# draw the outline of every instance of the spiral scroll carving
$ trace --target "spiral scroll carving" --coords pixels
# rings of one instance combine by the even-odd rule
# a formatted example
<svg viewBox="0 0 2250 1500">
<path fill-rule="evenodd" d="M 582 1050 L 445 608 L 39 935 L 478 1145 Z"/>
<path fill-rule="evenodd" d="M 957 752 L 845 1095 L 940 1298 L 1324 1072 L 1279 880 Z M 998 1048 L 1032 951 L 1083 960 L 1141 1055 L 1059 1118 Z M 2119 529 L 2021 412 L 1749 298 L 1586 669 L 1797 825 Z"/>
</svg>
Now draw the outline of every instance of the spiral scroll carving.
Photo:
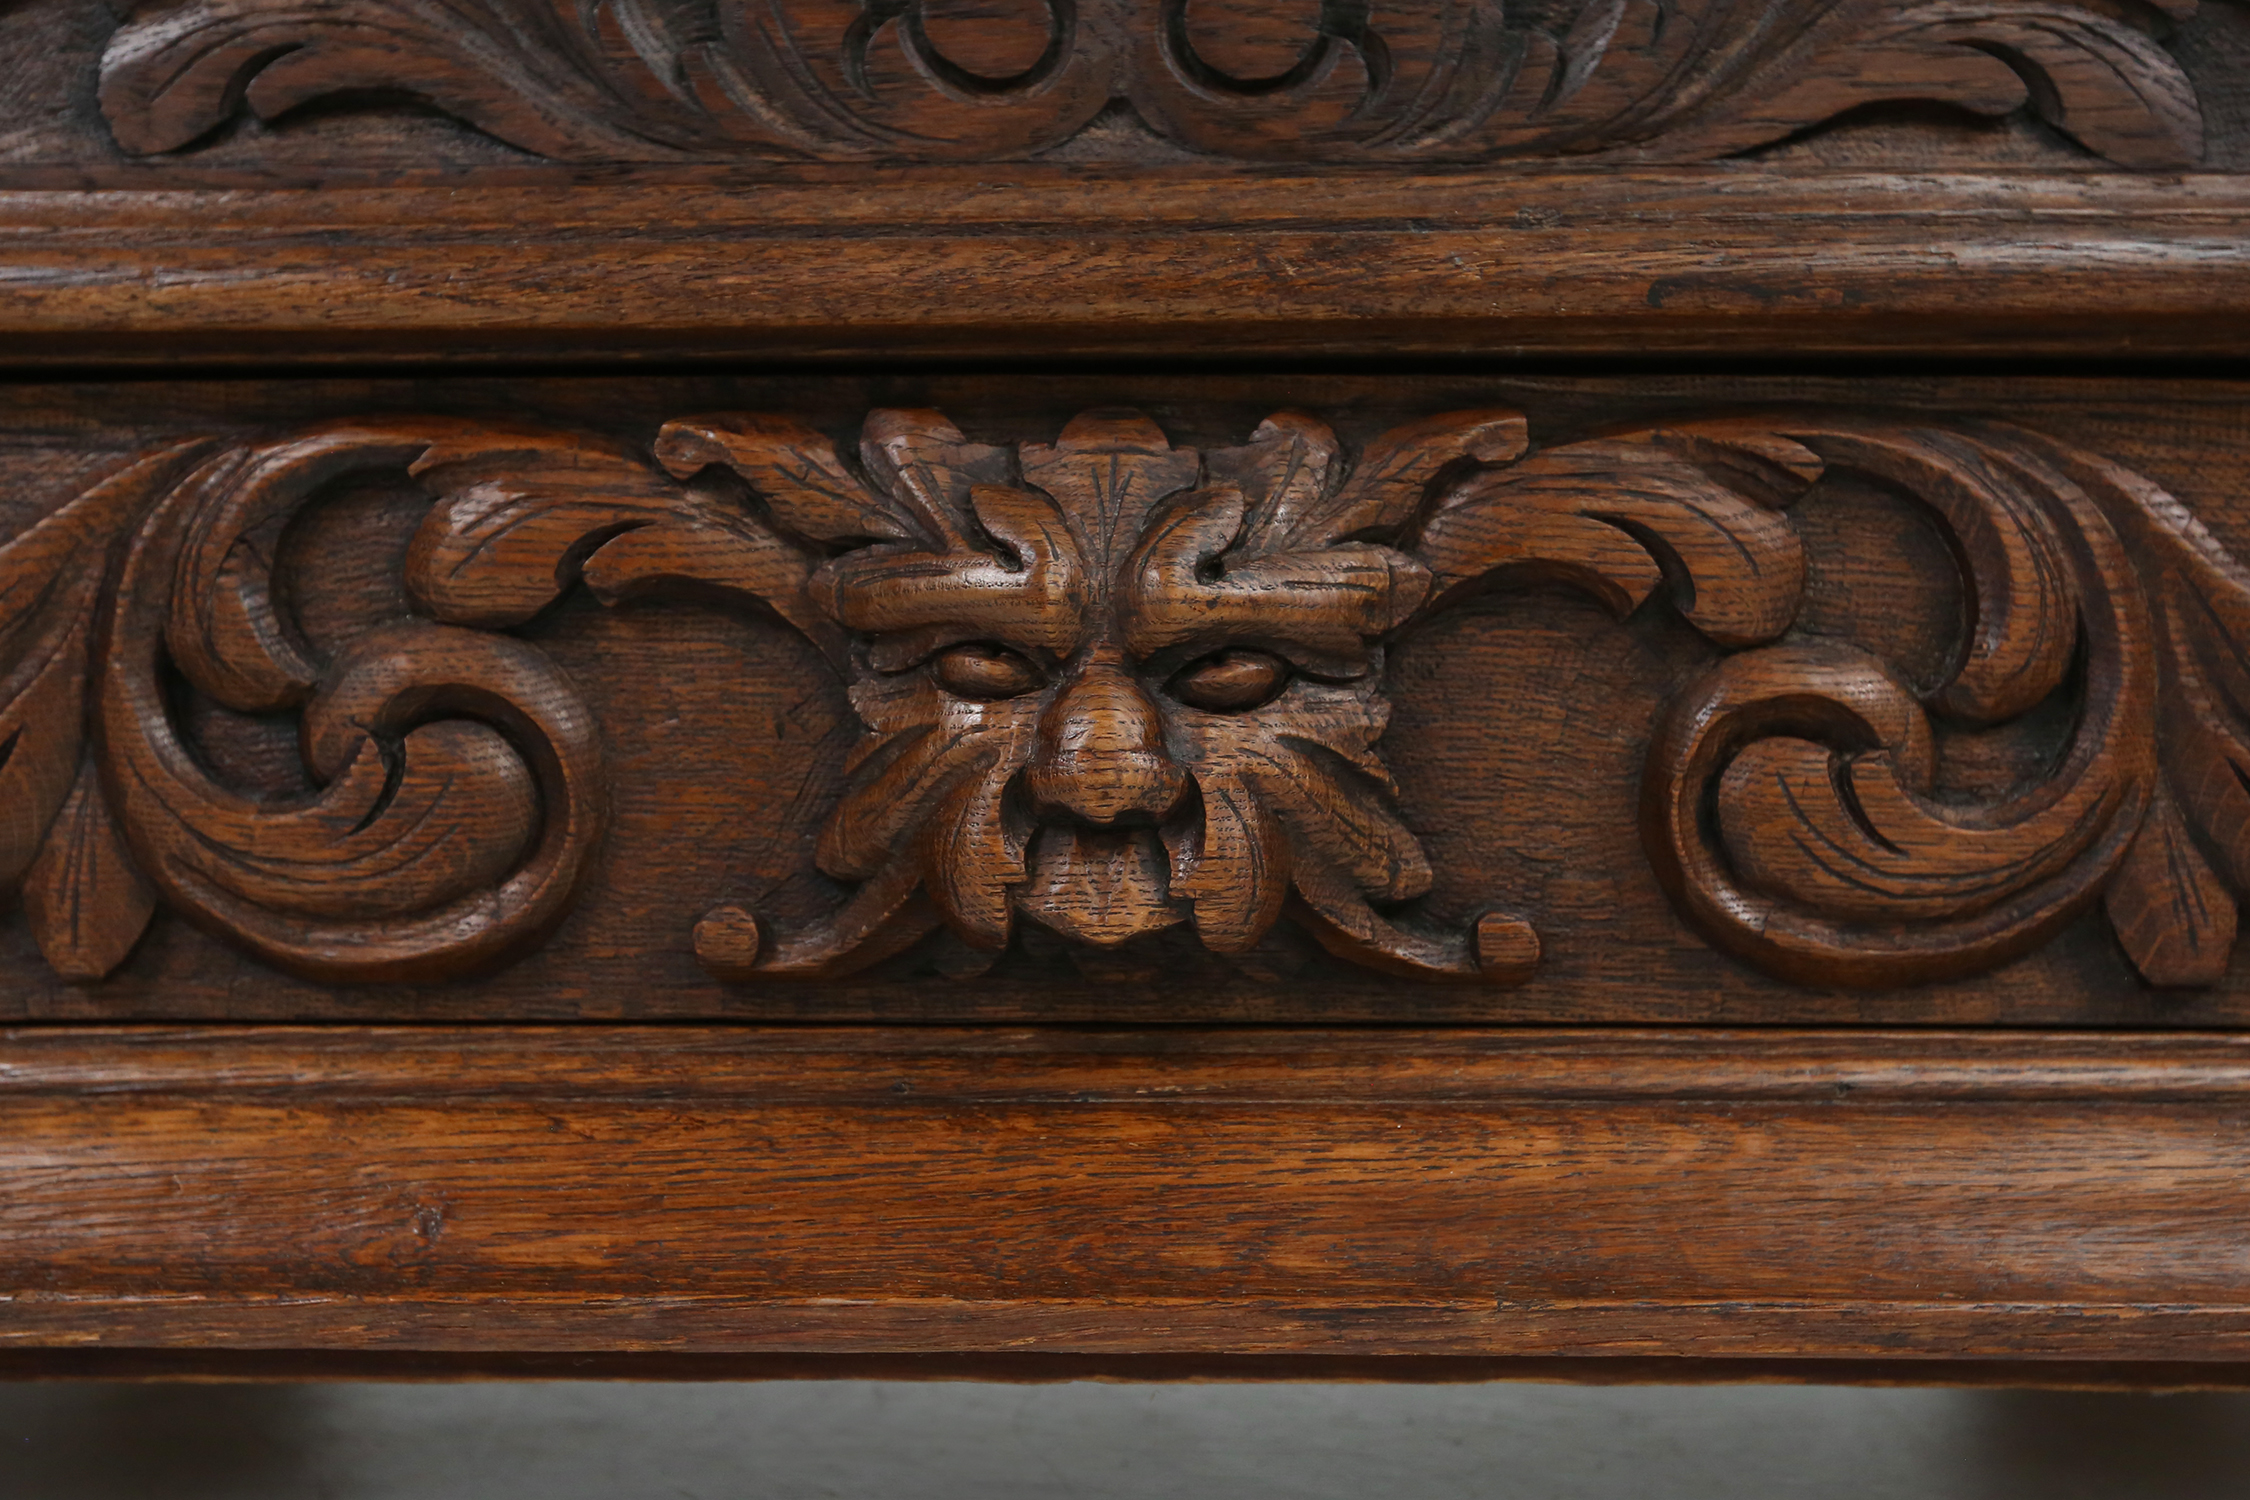
<svg viewBox="0 0 2250 1500">
<path fill-rule="evenodd" d="M 431 419 L 329 424 L 255 443 L 196 439 L 150 451 L 0 548 L 0 872 L 57 970 L 90 981 L 124 963 L 156 908 L 170 908 L 274 964 L 325 982 L 455 976 L 523 952 L 568 913 L 603 836 L 608 792 L 597 723 L 565 672 L 516 631 L 580 588 L 616 609 L 667 597 L 769 615 L 818 647 L 846 691 L 860 731 L 814 856 L 843 894 L 825 916 L 784 918 L 721 890 L 682 920 L 707 971 L 731 982 L 842 976 L 946 935 L 955 972 L 977 972 L 1031 929 L 1091 951 L 1178 929 L 1217 954 L 1249 954 L 1285 923 L 1350 963 L 1412 978 L 1511 985 L 1536 974 L 1543 938 L 1518 914 L 1492 907 L 1458 924 L 1429 916 L 1434 872 L 1385 764 L 1386 661 L 1399 638 L 1481 592 L 1532 586 L 1580 589 L 1619 616 L 1668 611 L 1701 635 L 1708 659 L 1649 726 L 1638 827 L 1676 907 L 1720 948 L 1808 986 L 1894 986 L 1971 974 L 2025 953 L 2100 904 L 2128 957 L 2154 985 L 2214 984 L 2226 974 L 2250 859 L 2250 576 L 2180 504 L 2139 474 L 2044 435 L 1990 424 L 1805 412 L 1644 425 L 1544 447 L 1512 410 L 1433 415 L 1351 449 L 1311 414 L 1278 412 L 1232 447 L 1182 448 L 1140 411 L 1086 411 L 1044 443 L 986 444 L 932 411 L 873 411 L 853 449 L 786 415 L 716 412 L 667 423 L 645 447 L 546 429 Z M 1921 506 L 1955 557 L 1966 617 L 1950 663 L 1930 681 L 1808 622 L 1808 552 L 1791 512 L 1823 484 L 1866 482 Z M 298 626 L 272 560 L 283 527 L 334 487 L 372 474 L 420 487 L 429 505 L 402 559 L 410 615 L 321 648 Z M 178 717 L 183 689 L 242 714 L 294 716 L 310 792 L 288 797 L 233 787 L 204 763 Z M 2039 714 L 2069 727 L 2048 760 L 1990 796 L 1948 789 L 1947 740 Z"/>
<path fill-rule="evenodd" d="M 1824 462 L 1888 480 L 1923 498 L 1942 519 L 1963 562 L 1974 621 L 1953 673 L 1936 690 L 1918 694 L 1871 653 L 1835 643 L 1794 640 L 1728 658 L 1687 691 L 1663 718 L 1650 753 L 1644 812 L 1651 856 L 1674 895 L 1719 941 L 1777 973 L 1815 983 L 1897 984 L 1971 971 L 2029 949 L 2079 913 L 2115 875 L 2158 793 L 2155 723 L 2156 674 L 2145 604 L 2130 561 L 2101 506 L 2029 436 L 1834 423 L 1777 430 Z M 1961 805 L 1935 799 L 1935 714 L 1975 726 L 2007 722 L 2054 694 L 2076 662 L 2083 671 L 2082 706 L 2071 746 L 2046 779 L 2002 803 Z"/>
<path fill-rule="evenodd" d="M 135 521 L 125 536 L 98 539 L 119 554 L 107 612 L 98 609 L 99 571 L 72 602 L 73 632 L 100 631 L 97 650 L 76 662 L 90 738 L 70 714 L 23 723 L 16 742 L 42 767 L 72 767 L 85 741 L 91 761 L 51 833 L 27 893 L 48 956 L 73 977 L 97 977 L 122 960 L 158 900 L 282 967 L 326 980 L 409 979 L 457 973 L 504 958 L 536 940 L 564 913 L 605 818 L 598 736 L 570 681 L 534 647 L 500 636 L 416 623 L 371 633 L 325 661 L 313 652 L 275 601 L 268 556 L 278 530 L 321 487 L 358 470 L 402 467 L 429 449 L 443 427 L 336 426 L 260 447 L 205 444 L 140 463 L 10 544 L 8 562 L 20 570 L 36 542 Z M 182 738 L 167 699 L 165 668 L 226 707 L 245 712 L 298 711 L 312 796 L 273 800 L 222 785 Z M 457 441 L 500 441 L 495 435 L 454 433 Z"/>
</svg>

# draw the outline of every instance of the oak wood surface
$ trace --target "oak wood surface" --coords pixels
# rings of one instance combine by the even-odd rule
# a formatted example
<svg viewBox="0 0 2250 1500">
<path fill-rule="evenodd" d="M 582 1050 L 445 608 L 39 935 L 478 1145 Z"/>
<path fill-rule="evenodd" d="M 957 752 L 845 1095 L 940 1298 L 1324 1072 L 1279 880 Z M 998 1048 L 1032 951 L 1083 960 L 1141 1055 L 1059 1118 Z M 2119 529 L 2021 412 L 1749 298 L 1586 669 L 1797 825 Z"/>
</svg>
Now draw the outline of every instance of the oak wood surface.
<svg viewBox="0 0 2250 1500">
<path fill-rule="evenodd" d="M 1070 171 L 1054 181 L 936 166 L 899 181 L 545 187 L 513 185 L 180 192 L 17 190 L 0 193 L 0 361 L 16 368 L 162 359 L 491 361 L 532 357 L 865 359 L 1297 354 L 1547 356 L 1734 354 L 1795 357 L 2230 354 L 2250 324 L 2243 178 L 1969 173 L 1824 174 L 1808 179 L 1748 167 L 1405 176 Z"/>
<path fill-rule="evenodd" d="M 998 1352 L 958 1354 L 794 1354 L 579 1351 L 147 1348 L 81 1345 L 0 1350 L 0 1379 L 184 1382 L 563 1380 L 648 1381 L 959 1380 L 1011 1383 L 1100 1382 L 1313 1382 L 1449 1384 L 1517 1381 L 1580 1384 L 1797 1384 L 2161 1392 L 2239 1389 L 2250 1381 L 2250 1366 L 2232 1362 L 1758 1358 L 1372 1355 L 1084 1355 Z"/>
<path fill-rule="evenodd" d="M 2224 0 L 1976 6 L 1881 0 L 1205 5 L 681 0 L 556 10 L 521 0 L 0 2 L 0 568 L 0 1018 L 37 1023 L 0 1035 L 0 1373 L 610 1372 L 1671 1377 L 2235 1381 L 2250 1354 L 2242 1181 L 2250 992 L 2234 959 L 2250 846 L 2250 388 L 2226 377 L 2250 340 L 2250 9 Z M 1799 374 L 1661 373 L 1652 360 L 1781 361 Z"/>
<path fill-rule="evenodd" d="M 0 1092 L 12 1165 L 1 1338 L 14 1347 L 524 1351 L 1157 1353 L 2238 1361 L 2250 1332 L 2240 1284 L 2243 1038 L 1743 1033 L 1184 1032 L 581 1029 L 567 1030 L 18 1030 L 5 1037 Z"/>
<path fill-rule="evenodd" d="M 9 723 L 35 815 L 8 836 L 28 883 L 5 923 L 11 1013 L 22 1018 L 493 1019 L 684 1017 L 1070 1021 L 1603 1021 L 2202 1026 L 2236 1021 L 2230 713 L 2198 683 L 2226 684 L 2227 619 L 2244 532 L 2241 390 L 2224 383 L 1138 376 L 154 384 L 15 388 L 9 464 L 21 478 L 11 558 L 27 666 Z M 1144 725 L 1246 815 L 1281 816 L 1292 870 L 1195 886 L 1206 813 L 1166 804 L 1178 873 L 1117 885 L 1090 926 L 1091 864 L 1051 861 L 1006 812 L 995 844 L 927 842 L 971 804 L 889 796 L 881 778 L 927 754 L 865 694 L 911 690 L 956 647 L 1063 616 L 993 626 L 977 596 L 1013 575 L 974 545 L 914 586 L 961 566 L 936 638 L 877 631 L 852 659 L 803 584 L 882 575 L 899 549 L 792 551 L 726 485 L 820 512 L 775 456 L 819 468 L 844 531 L 909 515 L 834 463 L 877 412 L 902 454 L 955 441 L 895 413 L 934 404 L 968 432 L 959 462 L 1059 464 L 1098 431 L 1112 462 L 1190 483 L 1195 453 L 1245 486 L 1290 444 L 1337 444 L 1316 496 L 1413 509 L 1416 482 L 1351 480 L 1428 441 L 1447 502 L 1400 551 L 1356 541 L 1242 563 L 1244 588 L 1286 563 L 1297 587 L 1372 562 L 1434 593 L 1380 662 L 1310 663 L 1314 698 L 1357 680 L 1357 729 L 1278 699 L 1279 730 L 1310 749 L 1262 752 L 1255 798 L 1234 794 L 1226 715 L 1173 706 L 1191 650 L 1133 669 Z M 1773 786 L 1720 788 L 1682 714 L 1756 682 L 1863 697 L 1877 740 L 1761 740 Z M 80 736 L 36 704 L 100 681 L 102 795 L 73 801 Z M 1875 883 L 1838 883 L 1759 829 L 1864 841 Z M 2088 468 L 2099 505 L 1993 417 L 2157 485 L 2139 498 Z M 130 541 L 117 615 L 97 652 L 82 631 L 100 575 L 64 564 Z M 1505 411 L 1506 446 L 1451 460 L 1440 412 Z M 1111 810 L 1072 806 L 1091 761 L 1047 788 L 1056 828 L 1097 826 Z M 1367 737 L 1382 699 L 1391 717 L 1349 777 L 1309 733 Z M 1881 743 L 1827 823 L 1803 821 L 1846 759 Z M 1125 720 L 1072 689 L 1043 711 L 1054 727 Z M 994 771 L 1001 806 L 1068 760 Z M 1599 518 L 1620 510 L 1682 570 L 1672 585 L 1641 542 Z M 1048 492 L 970 485 L 991 516 Z M 1713 835 L 1685 816 L 1701 787 L 1720 799 Z M 2072 673 L 2072 619 L 2094 632 L 2085 675 Z M 1980 646 L 1964 657 L 1967 593 L 1982 597 Z M 176 601 L 163 556 L 190 537 Z"/>
<path fill-rule="evenodd" d="M 964 6 L 944 0 L 765 0 L 557 12 L 514 0 L 419 6 L 404 0 L 157 0 L 116 9 L 70 0 L 19 0 L 0 16 L 0 36 L 17 62 L 0 97 L 0 162 L 100 172 L 136 162 L 182 182 L 225 169 L 323 185 L 405 172 L 462 175 L 539 161 L 626 169 L 673 160 L 904 162 L 975 159 L 1471 162 L 1577 155 L 1614 160 L 1696 161 L 1746 151 L 1787 158 L 1879 157 L 1905 168 L 1952 160 L 2238 167 L 2246 143 L 2241 63 L 2250 52 L 2250 19 L 2226 0 L 2053 1 L 2030 12 L 1885 0 L 1608 0 L 1505 7 L 1490 0 L 1394 0 L 1326 10 L 1306 0 L 1243 7 L 1116 0 Z"/>
</svg>

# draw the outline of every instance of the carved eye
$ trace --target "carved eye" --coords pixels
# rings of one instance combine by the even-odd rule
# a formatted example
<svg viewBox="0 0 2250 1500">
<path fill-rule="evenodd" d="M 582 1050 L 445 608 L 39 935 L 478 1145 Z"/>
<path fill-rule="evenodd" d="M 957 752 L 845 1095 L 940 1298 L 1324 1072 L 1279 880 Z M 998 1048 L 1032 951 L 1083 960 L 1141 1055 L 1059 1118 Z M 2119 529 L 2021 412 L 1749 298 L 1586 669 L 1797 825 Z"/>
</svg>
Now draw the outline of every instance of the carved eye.
<svg viewBox="0 0 2250 1500">
<path fill-rule="evenodd" d="M 1012 698 L 1039 687 L 1045 679 L 1037 667 L 1018 653 L 996 644 L 979 642 L 956 645 L 938 654 L 932 661 L 932 672 L 939 685 L 956 696 L 987 700 Z"/>
<path fill-rule="evenodd" d="M 1170 681 L 1169 695 L 1191 707 L 1217 713 L 1243 712 L 1263 705 L 1279 693 L 1288 680 L 1289 668 L 1281 659 L 1266 652 L 1247 649 L 1231 649 L 1212 654 L 1186 666 Z"/>
</svg>

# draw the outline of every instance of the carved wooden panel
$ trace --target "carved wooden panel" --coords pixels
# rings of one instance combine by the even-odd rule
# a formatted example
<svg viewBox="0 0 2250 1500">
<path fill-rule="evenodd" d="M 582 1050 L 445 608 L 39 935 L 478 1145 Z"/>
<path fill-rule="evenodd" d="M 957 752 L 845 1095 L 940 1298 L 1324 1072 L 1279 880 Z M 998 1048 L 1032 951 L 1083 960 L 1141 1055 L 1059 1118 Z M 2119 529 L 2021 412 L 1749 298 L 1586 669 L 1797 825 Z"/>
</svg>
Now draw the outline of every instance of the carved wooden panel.
<svg viewBox="0 0 2250 1500">
<path fill-rule="evenodd" d="M 0 878 L 12 892 L 8 1001 L 26 1015 L 761 1014 L 1057 1017 L 1868 1018 L 2214 1021 L 2246 1011 L 2233 971 L 2237 894 L 2250 887 L 2250 680 L 2239 681 L 2250 581 L 2228 546 L 2246 466 L 2237 387 L 2171 387 L 2116 408 L 2069 384 L 1636 383 L 1231 380 L 673 383 L 172 389 L 144 416 L 118 391 L 16 398 L 9 455 L 17 489 L 44 495 L 0 552 Z"/>
<path fill-rule="evenodd" d="M 2066 0 L 1992 6 L 1935 0 L 1597 0 L 1525 5 L 1473 0 L 1222 5 L 1203 0 L 1007 0 L 992 6 L 925 0 L 762 0 L 736 6 L 681 0 L 557 8 L 529 0 L 322 0 L 162 0 L 138 5 L 109 41 L 100 70 L 102 110 L 128 152 L 189 146 L 245 106 L 268 118 L 330 95 L 383 88 L 411 93 L 520 147 L 553 157 L 636 161 L 710 152 L 811 158 L 990 158 L 1032 155 L 1074 140 L 1116 100 L 1159 137 L 1198 154 L 1257 159 L 1466 159 L 1611 151 L 1651 160 L 1703 160 L 1769 142 L 1869 103 L 1926 99 L 1993 116 L 2026 106 L 2089 150 L 2126 166 L 2177 167 L 2202 159 L 2203 127 L 2197 92 L 2161 40 L 2196 0 L 2157 0 L 2116 7 Z"/>
<path fill-rule="evenodd" d="M 2235 77 L 2250 41 L 2237 0 L 2057 0 L 1995 5 L 1936 0 L 1264 0 L 1252 5 L 1193 0 L 748 0 L 626 0 L 572 7 L 527 0 L 146 0 L 113 9 L 76 0 L 20 0 L 0 12 L 0 36 L 19 64 L 0 96 L 0 163 L 86 169 L 177 152 L 178 172 L 309 166 L 346 176 L 492 169 L 533 160 L 627 164 L 1047 160 L 1067 165 L 1255 162 L 1358 164 L 1524 160 L 1706 162 L 1841 126 L 1900 163 L 1929 151 L 2003 164 L 2025 160 L 2161 169 L 2230 165 L 2250 143 Z"/>
<path fill-rule="evenodd" d="M 2238 939 L 2250 852 L 2250 384 L 2168 355 L 2238 360 L 2250 337 L 2250 6 L 2234 0 L 655 0 L 0 0 L 0 745 L 1 1370 L 35 1368 L 57 1348 L 528 1358 L 634 1350 L 735 1357 L 1775 1358 L 2241 1361 L 2246 972 Z"/>
</svg>

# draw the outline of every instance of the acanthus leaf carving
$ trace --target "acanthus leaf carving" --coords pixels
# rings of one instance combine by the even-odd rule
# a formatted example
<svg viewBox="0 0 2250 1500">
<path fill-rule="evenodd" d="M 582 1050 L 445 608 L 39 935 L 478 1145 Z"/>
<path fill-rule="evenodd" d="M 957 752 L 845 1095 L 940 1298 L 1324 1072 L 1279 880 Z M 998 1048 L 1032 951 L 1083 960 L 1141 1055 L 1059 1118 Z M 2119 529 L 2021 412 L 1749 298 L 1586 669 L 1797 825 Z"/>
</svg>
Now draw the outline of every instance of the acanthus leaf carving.
<svg viewBox="0 0 2250 1500">
<path fill-rule="evenodd" d="M 153 452 L 0 548 L 8 871 L 56 968 L 78 979 L 115 967 L 161 902 L 282 966 L 327 981 L 452 975 L 517 953 L 563 918 L 604 829 L 600 732 L 565 673 L 513 631 L 581 584 L 612 608 L 669 596 L 767 612 L 820 647 L 842 677 L 861 731 L 814 855 L 844 893 L 826 916 L 781 922 L 717 891 L 692 940 L 709 972 L 736 981 L 847 975 L 949 931 L 961 973 L 1009 948 L 1026 924 L 1094 951 L 1180 928 L 1219 954 L 1248 954 L 1284 921 L 1354 964 L 1415 977 L 1520 984 L 1540 962 L 1541 935 L 1503 909 L 1451 925 L 1422 915 L 1434 872 L 1384 763 L 1386 653 L 1401 633 L 1487 588 L 1564 584 L 1624 615 L 1663 608 L 1702 633 L 1717 660 L 1658 717 L 1646 762 L 1640 827 L 1659 881 L 1720 947 L 1801 984 L 1891 986 L 1971 973 L 2024 953 L 2098 903 L 2149 983 L 2208 984 L 2223 976 L 2250 867 L 2250 577 L 2174 499 L 2141 476 L 2049 437 L 1988 423 L 1783 412 L 1625 428 L 1541 447 L 1514 411 L 1459 411 L 1398 427 L 1351 452 L 1317 416 L 1281 411 L 1236 447 L 1182 448 L 1140 411 L 1086 411 L 1045 444 L 988 445 L 931 411 L 871 412 L 854 455 L 785 416 L 714 412 L 667 423 L 649 448 L 544 429 L 434 418 L 327 424 L 266 442 L 186 442 Z M 1808 563 L 1790 511 L 1836 474 L 1912 495 L 1948 536 L 1968 605 L 1960 647 L 1940 680 L 1916 683 L 1868 650 L 1803 628 Z M 431 497 L 402 565 L 416 615 L 323 650 L 297 629 L 271 575 L 279 530 L 332 483 L 392 473 Z M 238 711 L 297 714 L 311 793 L 278 799 L 229 788 L 200 763 L 173 720 L 164 674 Z M 2035 779 L 1983 800 L 1940 791 L 1943 729 L 1997 726 L 2067 700 L 2069 737 Z"/>
<path fill-rule="evenodd" d="M 2195 843 L 2168 792 L 2161 791 L 2104 897 L 2105 910 L 2120 942 L 2137 971 L 2151 984 L 2172 987 L 2210 986 L 2223 981 L 2237 937 L 2238 909 L 2235 899 Z"/>
<path fill-rule="evenodd" d="M 124 960 L 158 899 L 275 962 L 315 977 L 343 980 L 447 973 L 505 956 L 561 916 L 602 823 L 598 744 L 575 691 L 533 647 L 498 636 L 419 624 L 361 640 L 332 661 L 318 657 L 276 603 L 270 577 L 272 542 L 291 514 L 330 481 L 357 469 L 405 462 L 431 442 L 393 429 L 345 424 L 262 445 L 178 444 L 145 457 L 40 522 L 0 551 L 0 597 L 17 602 L 7 640 L 21 758 L 6 851 L 44 953 L 69 978 L 97 979 Z M 163 671 L 175 670 L 218 702 L 242 711 L 301 710 L 314 795 L 274 802 L 219 785 L 182 740 L 168 705 Z"/>
<path fill-rule="evenodd" d="M 41 851 L 26 874 L 22 889 L 23 903 L 42 957 L 60 974 L 71 980 L 99 980 L 124 962 L 155 913 L 156 893 L 135 863 L 113 816 L 93 762 L 88 761 L 53 823 Z"/>
<path fill-rule="evenodd" d="M 1945 684 L 1920 694 L 1870 653 L 1845 644 L 1794 640 L 1727 658 L 1678 700 L 1659 724 L 1649 760 L 1643 823 L 1660 877 L 1709 933 L 1762 966 L 1803 982 L 1893 985 L 1975 971 L 2029 950 L 2095 900 L 2130 846 L 2154 795 L 2156 686 L 2145 603 L 2128 557 L 2103 509 L 2071 478 L 2046 463 L 2032 440 L 1997 431 L 1936 430 L 1839 420 L 1777 427 L 1829 461 L 1899 484 L 1924 500 L 1952 532 L 1975 611 L 1967 647 Z M 1997 803 L 1962 806 L 1936 798 L 1933 711 L 1990 723 L 2024 712 L 2057 688 L 2077 648 L 2086 681 L 2072 745 L 2043 781 Z"/>
<path fill-rule="evenodd" d="M 182 148 L 246 108 L 269 120 L 322 96 L 387 89 L 413 94 L 506 141 L 553 159 L 995 159 L 1034 156 L 1071 140 L 1118 100 L 1158 134 L 1197 154 L 1237 160 L 1477 160 L 1598 154 L 1643 161 L 1706 161 L 1778 140 L 1869 103 L 1924 99 L 1991 116 L 2029 107 L 2089 150 L 2127 167 L 2180 168 L 2202 158 L 2203 115 L 2192 84 L 2159 37 L 2196 9 L 2192 0 L 2109 6 L 2089 0 L 1820 0 L 1601 0 L 1523 8 L 1491 0 L 1380 0 L 1266 22 L 1176 0 L 1096 0 L 1023 6 L 966 22 L 917 0 L 623 0 L 572 8 L 530 0 L 153 0 L 138 7 L 113 36 L 103 62 L 100 98 L 120 146 L 139 154 Z"/>
<path fill-rule="evenodd" d="M 275 963 L 321 979 L 419 978 L 504 958 L 561 918 L 603 823 L 605 798 L 596 733 L 574 687 L 536 648 L 500 636 L 421 622 L 366 636 L 328 662 L 315 661 L 275 608 L 259 527 L 274 525 L 353 464 L 401 463 L 423 443 L 399 428 L 345 428 L 264 447 L 224 450 L 153 507 L 121 563 L 105 641 L 97 705 L 105 784 L 140 866 L 166 901 Z M 181 739 L 165 703 L 160 670 L 166 658 L 198 688 L 235 710 L 300 707 L 306 763 L 320 790 L 306 798 L 272 802 L 218 784 Z"/>
</svg>

